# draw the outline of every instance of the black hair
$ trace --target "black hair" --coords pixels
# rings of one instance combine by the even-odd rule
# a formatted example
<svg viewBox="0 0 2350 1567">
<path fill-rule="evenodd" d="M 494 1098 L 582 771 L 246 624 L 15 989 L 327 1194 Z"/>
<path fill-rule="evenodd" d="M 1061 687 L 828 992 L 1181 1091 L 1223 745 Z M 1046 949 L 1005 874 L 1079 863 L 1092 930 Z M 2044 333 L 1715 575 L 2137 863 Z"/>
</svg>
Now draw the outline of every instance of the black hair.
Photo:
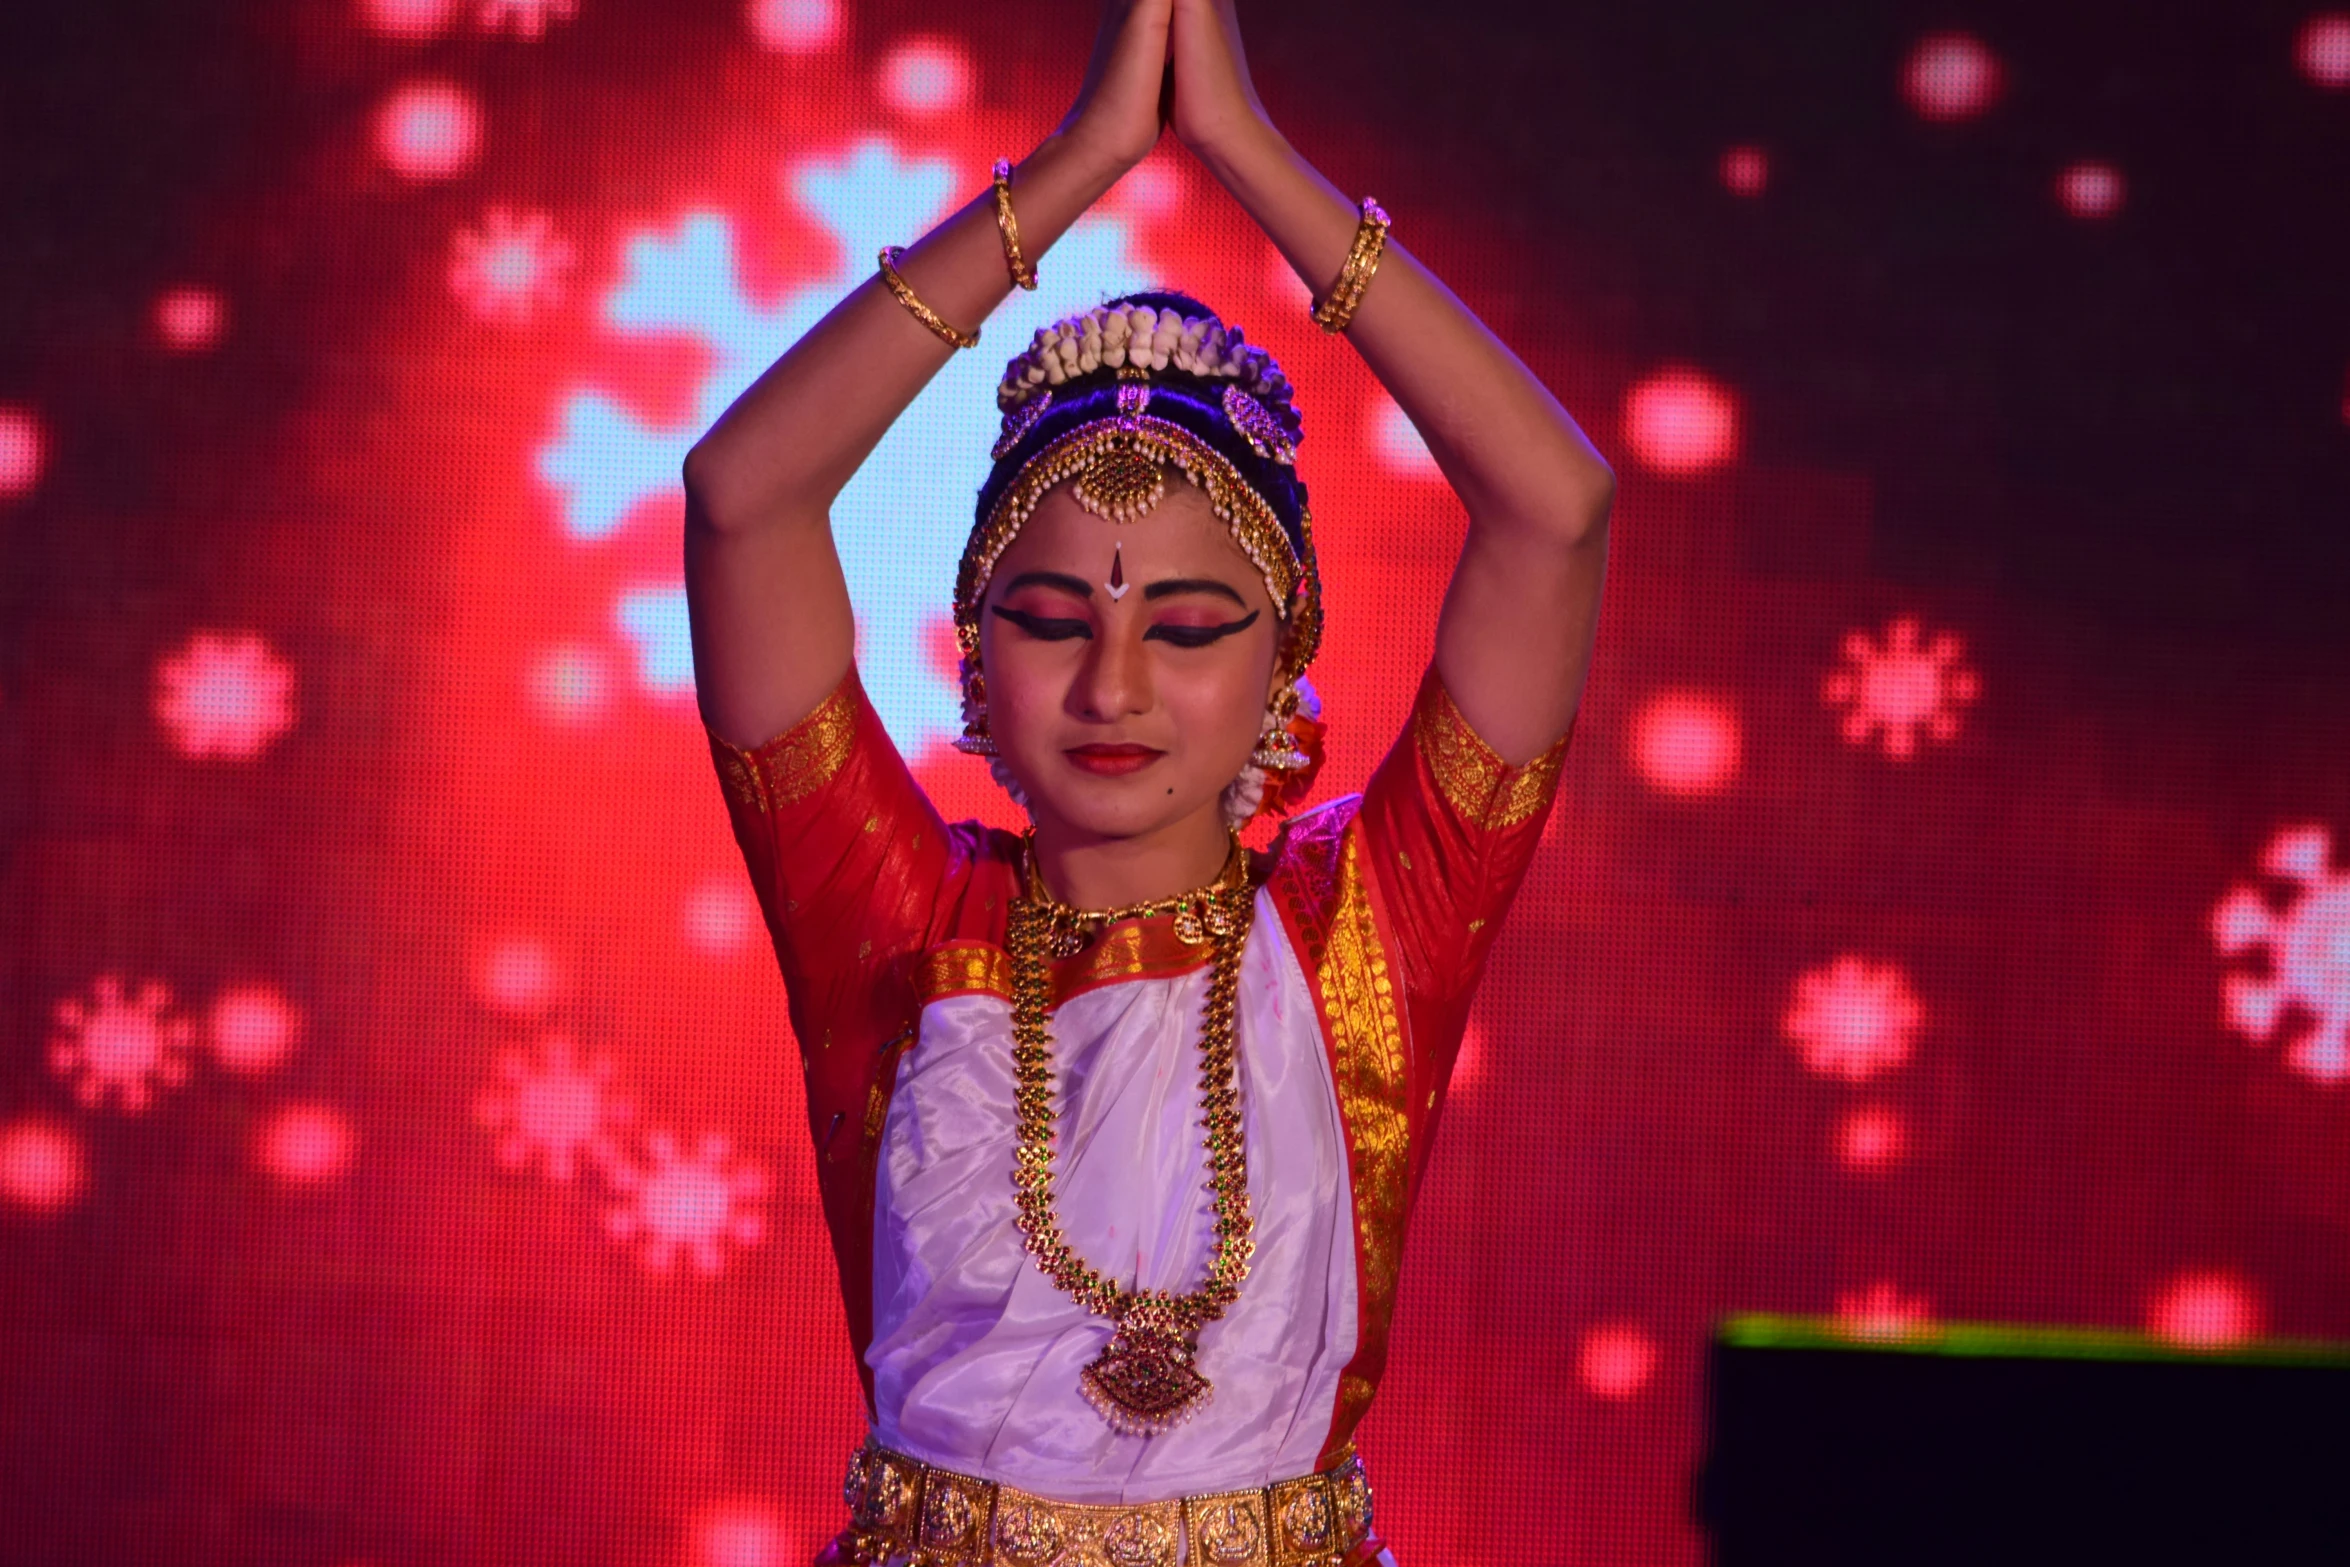
<svg viewBox="0 0 2350 1567">
<path fill-rule="evenodd" d="M 1148 415 L 1180 426 L 1207 443 L 1230 462 L 1245 483 L 1272 507 L 1299 559 L 1307 558 L 1306 532 L 1307 491 L 1294 466 L 1260 455 L 1248 438 L 1234 427 L 1223 408 L 1223 391 L 1233 382 L 1200 377 L 1171 367 L 1151 374 Z M 976 519 L 983 526 L 1004 492 L 1031 456 L 1074 428 L 1116 416 L 1117 372 L 1105 366 L 1053 387 L 1051 407 L 993 467 L 977 496 Z M 1119 296 L 1106 302 L 1111 307 L 1145 306 L 1191 318 L 1223 319 L 1206 305 L 1185 293 L 1150 289 Z M 1296 431 L 1295 415 L 1284 409 L 1276 411 Z"/>
</svg>

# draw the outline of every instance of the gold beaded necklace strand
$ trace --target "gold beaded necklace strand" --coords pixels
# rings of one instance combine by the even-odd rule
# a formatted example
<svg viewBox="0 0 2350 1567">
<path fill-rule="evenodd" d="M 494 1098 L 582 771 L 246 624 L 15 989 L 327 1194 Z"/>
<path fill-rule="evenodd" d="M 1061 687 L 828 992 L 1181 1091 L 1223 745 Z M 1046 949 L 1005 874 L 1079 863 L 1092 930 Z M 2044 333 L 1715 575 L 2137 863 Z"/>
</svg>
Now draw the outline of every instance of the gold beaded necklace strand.
<svg viewBox="0 0 2350 1567">
<path fill-rule="evenodd" d="M 1245 853 L 1236 836 L 1224 870 L 1214 884 L 1174 898 L 1112 911 L 1081 911 L 1056 902 L 1045 892 L 1029 844 L 1026 896 L 1012 903 L 1008 936 L 1012 966 L 1016 1123 L 1016 1222 L 1031 1258 L 1058 1288 L 1117 1326 L 1106 1348 L 1080 1375 L 1080 1390 L 1115 1430 L 1149 1436 L 1187 1420 L 1212 1396 L 1212 1384 L 1195 1368 L 1197 1334 L 1236 1300 L 1255 1250 L 1238 1102 L 1235 1018 L 1239 969 L 1254 914 Z M 1173 913 L 1177 935 L 1189 945 L 1212 944 L 1209 984 L 1199 1040 L 1201 1099 L 1215 1220 L 1215 1243 L 1202 1284 L 1189 1294 L 1126 1290 L 1079 1257 L 1062 1230 L 1053 1195 L 1054 1064 L 1049 1024 L 1048 957 L 1072 955 L 1112 923 Z"/>
</svg>

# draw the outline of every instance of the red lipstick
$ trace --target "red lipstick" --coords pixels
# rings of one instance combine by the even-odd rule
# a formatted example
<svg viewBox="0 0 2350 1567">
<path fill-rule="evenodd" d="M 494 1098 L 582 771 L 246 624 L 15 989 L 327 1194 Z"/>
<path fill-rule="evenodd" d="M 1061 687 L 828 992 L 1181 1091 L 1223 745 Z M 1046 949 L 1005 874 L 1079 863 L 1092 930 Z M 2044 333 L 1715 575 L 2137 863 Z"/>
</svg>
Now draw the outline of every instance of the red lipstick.
<svg viewBox="0 0 2350 1567">
<path fill-rule="evenodd" d="M 1166 753 L 1141 745 L 1125 744 L 1121 745 L 1091 745 L 1069 749 L 1064 753 L 1075 767 L 1096 775 L 1108 777 L 1129 775 L 1145 768 Z"/>
</svg>

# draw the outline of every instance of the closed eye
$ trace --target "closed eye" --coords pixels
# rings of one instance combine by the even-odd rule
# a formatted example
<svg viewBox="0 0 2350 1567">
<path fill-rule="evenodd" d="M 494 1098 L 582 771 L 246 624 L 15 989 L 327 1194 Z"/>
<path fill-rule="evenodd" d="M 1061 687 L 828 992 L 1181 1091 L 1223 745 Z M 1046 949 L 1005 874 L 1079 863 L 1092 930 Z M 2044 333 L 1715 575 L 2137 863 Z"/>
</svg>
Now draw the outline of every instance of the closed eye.
<svg viewBox="0 0 2350 1567">
<path fill-rule="evenodd" d="M 1253 611 L 1243 619 L 1217 626 L 1201 626 L 1172 623 L 1155 624 L 1144 633 L 1144 640 L 1161 640 L 1183 648 L 1202 648 L 1250 629 L 1259 619 L 1262 611 Z"/>
<path fill-rule="evenodd" d="M 1043 617 L 1001 605 L 995 605 L 990 607 L 993 614 L 1019 628 L 1030 636 L 1042 641 L 1055 642 L 1092 637 L 1091 625 L 1082 619 Z"/>
</svg>

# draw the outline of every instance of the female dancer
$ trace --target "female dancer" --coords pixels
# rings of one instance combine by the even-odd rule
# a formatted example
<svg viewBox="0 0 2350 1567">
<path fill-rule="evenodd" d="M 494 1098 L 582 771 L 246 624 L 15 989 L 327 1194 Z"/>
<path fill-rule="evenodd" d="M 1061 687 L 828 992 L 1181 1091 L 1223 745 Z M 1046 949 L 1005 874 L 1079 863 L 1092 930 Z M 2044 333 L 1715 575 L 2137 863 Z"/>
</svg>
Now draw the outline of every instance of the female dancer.
<svg viewBox="0 0 2350 1567">
<path fill-rule="evenodd" d="M 1341 198 L 1275 131 L 1250 85 L 1231 0 L 1109 0 L 1080 97 L 1059 129 L 1014 170 L 853 292 L 752 387 L 689 454 L 687 565 L 699 697 L 735 827 L 781 960 L 803 1056 L 820 1184 L 871 1419 L 833 1559 L 922 1563 L 1362 1564 L 1383 1558 L 1352 1436 L 1381 1374 L 1406 1217 L 1483 960 L 1541 833 L 1594 641 L 1612 476 L 1562 407 L 1388 232 L 1385 213 Z M 1152 148 L 1167 123 L 1262 226 L 1425 437 L 1472 519 L 1412 721 L 1363 794 L 1295 818 L 1268 855 L 1246 854 L 1235 828 L 1303 793 L 1321 730 L 1305 671 L 1320 634 L 1320 596 L 1289 385 L 1268 357 L 1184 295 L 1139 295 L 1060 323 L 1012 364 L 998 398 L 1007 415 L 956 589 L 968 734 L 1035 823 L 1024 837 L 939 820 L 857 685 L 851 609 L 826 510 L 924 384 L 1076 218 Z"/>
</svg>

